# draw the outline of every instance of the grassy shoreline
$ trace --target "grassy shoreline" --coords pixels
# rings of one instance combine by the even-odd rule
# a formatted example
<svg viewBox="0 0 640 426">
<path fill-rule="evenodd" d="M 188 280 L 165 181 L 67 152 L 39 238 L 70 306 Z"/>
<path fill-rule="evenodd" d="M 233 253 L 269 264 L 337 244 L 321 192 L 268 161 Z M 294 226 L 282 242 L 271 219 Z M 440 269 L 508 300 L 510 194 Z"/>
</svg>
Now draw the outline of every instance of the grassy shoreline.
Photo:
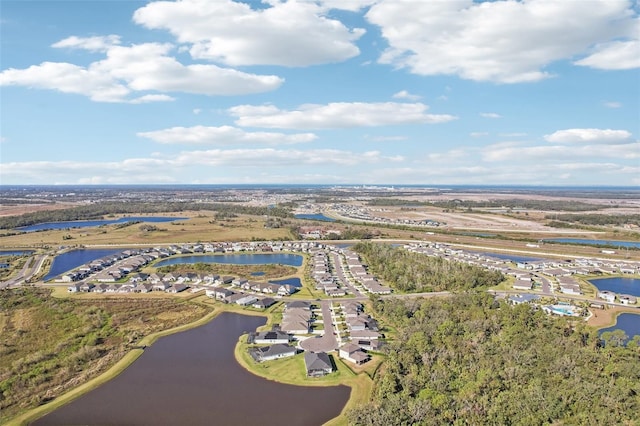
<svg viewBox="0 0 640 426">
<path fill-rule="evenodd" d="M 347 425 L 345 414 L 347 410 L 356 405 L 367 401 L 372 390 L 373 382 L 366 372 L 356 373 L 336 356 L 334 356 L 338 371 L 329 377 L 318 379 L 307 379 L 302 367 L 294 379 L 283 380 L 276 374 L 271 374 L 261 371 L 264 365 L 255 363 L 250 360 L 246 349 L 247 345 L 243 342 L 244 334 L 238 338 L 234 353 L 235 359 L 243 368 L 251 373 L 268 380 L 300 386 L 334 386 L 343 385 L 351 387 L 350 397 L 339 416 L 326 423 L 333 426 Z M 22 413 L 7 422 L 7 426 L 27 425 L 51 412 L 93 390 L 116 377 L 137 360 L 145 351 L 141 348 L 133 348 L 128 352 L 108 370 L 96 377 L 76 387 L 47 403 Z M 214 310 L 196 321 L 176 327 L 147 335 L 139 341 L 139 346 L 149 346 L 156 342 L 159 338 L 198 327 L 205 324 L 224 312 L 231 312 L 246 315 L 267 317 L 267 326 L 273 322 L 274 308 L 266 312 L 255 311 L 233 305 L 223 305 L 204 296 L 192 298 L 192 302 L 213 306 Z M 303 364 L 302 357 L 297 355 L 295 362 Z M 376 364 L 376 368 L 382 362 L 381 358 Z"/>
</svg>

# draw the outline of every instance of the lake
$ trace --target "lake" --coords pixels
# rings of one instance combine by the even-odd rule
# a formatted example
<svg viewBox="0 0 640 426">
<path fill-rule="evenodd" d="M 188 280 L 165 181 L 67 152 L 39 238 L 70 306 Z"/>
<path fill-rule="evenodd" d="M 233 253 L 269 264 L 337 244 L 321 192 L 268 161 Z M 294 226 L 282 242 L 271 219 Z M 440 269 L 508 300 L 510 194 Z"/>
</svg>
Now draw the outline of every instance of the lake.
<svg viewBox="0 0 640 426">
<path fill-rule="evenodd" d="M 73 250 L 59 255 L 55 257 L 49 272 L 43 279 L 43 281 L 47 281 L 84 264 L 103 257 L 120 253 L 127 249 L 121 248 L 117 249 L 87 249 Z"/>
<path fill-rule="evenodd" d="M 640 248 L 640 242 L 609 240 L 578 239 L 570 238 L 556 238 L 554 239 L 546 239 L 542 241 L 547 242 L 552 242 L 565 243 L 578 244 L 600 246 L 607 246 L 627 248 Z"/>
<path fill-rule="evenodd" d="M 265 324 L 266 318 L 229 313 L 223 313 L 207 324 L 187 331 L 160 338 L 152 345 L 128 368 L 112 380 L 32 423 L 36 425 L 82 424 L 87 425 L 261 425 L 272 424 L 295 425 L 320 425 L 339 415 L 350 396 L 350 388 L 345 386 L 325 387 L 304 387 L 281 384 L 255 376 L 241 367 L 234 358 L 234 348 L 239 336 Z"/>
<path fill-rule="evenodd" d="M 592 284 L 599 290 L 605 290 L 620 294 L 628 294 L 640 297 L 640 279 L 632 278 L 627 278 L 616 277 L 612 278 L 593 279 L 588 281 Z"/>
<path fill-rule="evenodd" d="M 181 217 L 170 217 L 148 216 L 143 216 L 139 217 L 123 217 L 118 219 L 106 220 L 73 221 L 50 222 L 42 223 L 16 228 L 18 230 L 27 232 L 31 232 L 47 230 L 54 230 L 72 228 L 99 227 L 98 226 L 132 222 L 150 222 L 155 223 L 170 222 L 178 220 L 185 220 L 189 218 Z"/>
<path fill-rule="evenodd" d="M 302 265 L 303 259 L 302 255 L 280 253 L 268 254 L 255 254 L 245 253 L 243 254 L 200 255 L 183 256 L 168 258 L 157 263 L 153 266 L 158 267 L 179 264 L 211 263 L 224 264 L 239 264 L 244 265 L 267 264 L 279 264 L 297 267 Z"/>
<path fill-rule="evenodd" d="M 599 330 L 600 335 L 604 332 L 620 329 L 624 331 L 630 339 L 635 335 L 640 335 L 640 314 L 626 313 L 622 313 L 617 317 L 615 325 L 610 327 Z"/>
<path fill-rule="evenodd" d="M 336 220 L 332 218 L 325 216 L 322 214 L 296 214 L 294 217 L 298 219 L 303 219 L 320 221 L 331 222 L 335 222 Z"/>
</svg>

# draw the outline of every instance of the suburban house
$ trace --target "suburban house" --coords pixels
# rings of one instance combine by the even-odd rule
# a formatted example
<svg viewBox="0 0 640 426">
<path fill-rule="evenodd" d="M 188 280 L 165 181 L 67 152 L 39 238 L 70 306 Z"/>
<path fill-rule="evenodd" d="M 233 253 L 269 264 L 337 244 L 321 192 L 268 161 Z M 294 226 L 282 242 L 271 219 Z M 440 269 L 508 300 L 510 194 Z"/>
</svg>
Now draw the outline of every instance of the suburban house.
<svg viewBox="0 0 640 426">
<path fill-rule="evenodd" d="M 257 309 L 265 309 L 271 306 L 277 302 L 274 299 L 269 297 L 266 297 L 256 301 L 252 306 L 253 307 Z"/>
<path fill-rule="evenodd" d="M 321 352 L 317 353 L 311 352 L 305 352 L 304 357 L 306 371 L 308 377 L 320 377 L 333 372 L 333 366 L 328 354 Z"/>
<path fill-rule="evenodd" d="M 517 278 L 512 287 L 517 290 L 531 290 L 533 283 L 531 279 Z"/>
<path fill-rule="evenodd" d="M 268 331 L 258 332 L 253 339 L 253 343 L 258 344 L 279 344 L 288 343 L 291 339 L 288 333 L 279 330 L 272 330 Z"/>
<path fill-rule="evenodd" d="M 362 364 L 370 360 L 370 355 L 364 352 L 361 347 L 355 344 L 351 343 L 347 343 L 339 348 L 339 356 L 344 359 L 358 365 Z"/>
<path fill-rule="evenodd" d="M 248 348 L 250 354 L 256 362 L 260 362 L 272 360 L 282 358 L 294 356 L 297 352 L 296 348 L 287 344 L 276 344 L 268 346 Z"/>
<path fill-rule="evenodd" d="M 608 291 L 604 290 L 602 291 L 598 291 L 597 296 L 598 298 L 606 300 L 606 301 L 611 303 L 615 301 L 616 295 L 615 293 Z"/>
</svg>

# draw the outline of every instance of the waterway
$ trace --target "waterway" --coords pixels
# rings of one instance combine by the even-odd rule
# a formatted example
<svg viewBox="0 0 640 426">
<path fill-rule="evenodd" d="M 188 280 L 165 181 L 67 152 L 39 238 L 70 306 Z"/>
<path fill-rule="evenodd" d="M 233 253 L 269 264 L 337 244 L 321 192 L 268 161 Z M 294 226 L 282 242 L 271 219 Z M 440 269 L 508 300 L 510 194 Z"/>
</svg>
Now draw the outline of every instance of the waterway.
<svg viewBox="0 0 640 426">
<path fill-rule="evenodd" d="M 209 263 L 226 264 L 238 264 L 245 265 L 268 264 L 280 264 L 298 267 L 302 265 L 303 259 L 301 255 L 281 253 L 267 254 L 258 254 L 243 253 L 241 254 L 201 255 L 195 255 L 174 257 L 163 260 L 153 266 L 158 267 L 179 264 Z"/>
<path fill-rule="evenodd" d="M 229 313 L 223 313 L 207 324 L 187 331 L 160 338 L 151 346 L 129 367 L 114 379 L 34 422 L 34 425 L 197 425 L 320 425 L 340 414 L 350 395 L 350 388 L 345 386 L 325 387 L 304 387 L 281 384 L 255 376 L 241 367 L 234 358 L 234 348 L 239 336 L 265 324 L 265 318 Z"/>
<path fill-rule="evenodd" d="M 123 217 L 118 219 L 104 220 L 76 221 L 49 222 L 36 224 L 28 226 L 16 228 L 18 230 L 27 232 L 31 232 L 47 230 L 55 230 L 73 228 L 98 227 L 98 226 L 116 224 L 131 222 L 149 222 L 156 223 L 169 222 L 189 219 L 182 217 L 169 217 L 147 216 L 143 216 L 139 217 Z"/>
<path fill-rule="evenodd" d="M 618 329 L 623 330 L 630 340 L 634 335 L 640 335 L 640 314 L 626 313 L 622 313 L 617 317 L 615 325 L 610 327 L 606 328 L 600 330 L 600 336 L 603 332 L 612 331 Z"/>
<path fill-rule="evenodd" d="M 332 218 L 326 216 L 322 214 L 297 214 L 296 213 L 295 218 L 299 219 L 303 219 L 320 221 L 331 222 L 335 222 L 336 220 Z"/>
<path fill-rule="evenodd" d="M 547 242 L 553 242 L 564 243 L 577 244 L 599 246 L 626 248 L 640 248 L 640 242 L 609 240 L 578 239 L 570 238 L 557 238 L 553 239 L 546 239 L 542 241 Z"/>
<path fill-rule="evenodd" d="M 595 286 L 599 291 L 605 290 L 620 294 L 626 294 L 640 297 L 640 279 L 632 278 L 615 277 L 613 278 L 605 278 L 589 280 L 589 282 Z"/>
<path fill-rule="evenodd" d="M 52 279 L 62 274 L 82 265 L 103 257 L 112 255 L 118 253 L 120 253 L 126 249 L 121 248 L 119 249 L 87 249 L 73 250 L 59 255 L 55 257 L 49 272 L 42 280 L 45 281 Z"/>
</svg>

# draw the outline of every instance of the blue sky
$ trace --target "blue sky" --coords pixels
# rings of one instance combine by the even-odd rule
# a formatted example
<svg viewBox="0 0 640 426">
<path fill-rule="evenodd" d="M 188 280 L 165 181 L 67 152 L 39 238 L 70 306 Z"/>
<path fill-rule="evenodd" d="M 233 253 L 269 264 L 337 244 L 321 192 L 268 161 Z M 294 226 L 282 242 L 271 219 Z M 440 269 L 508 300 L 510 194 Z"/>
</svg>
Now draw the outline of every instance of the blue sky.
<svg viewBox="0 0 640 426">
<path fill-rule="evenodd" d="M 141 1 L 46 1 L 0 0 L 0 184 L 34 184 L 299 183 L 344 184 L 640 185 L 640 6 L 633 0 L 532 0 L 526 1 L 410 0 L 233 1 L 229 0 Z"/>
</svg>

